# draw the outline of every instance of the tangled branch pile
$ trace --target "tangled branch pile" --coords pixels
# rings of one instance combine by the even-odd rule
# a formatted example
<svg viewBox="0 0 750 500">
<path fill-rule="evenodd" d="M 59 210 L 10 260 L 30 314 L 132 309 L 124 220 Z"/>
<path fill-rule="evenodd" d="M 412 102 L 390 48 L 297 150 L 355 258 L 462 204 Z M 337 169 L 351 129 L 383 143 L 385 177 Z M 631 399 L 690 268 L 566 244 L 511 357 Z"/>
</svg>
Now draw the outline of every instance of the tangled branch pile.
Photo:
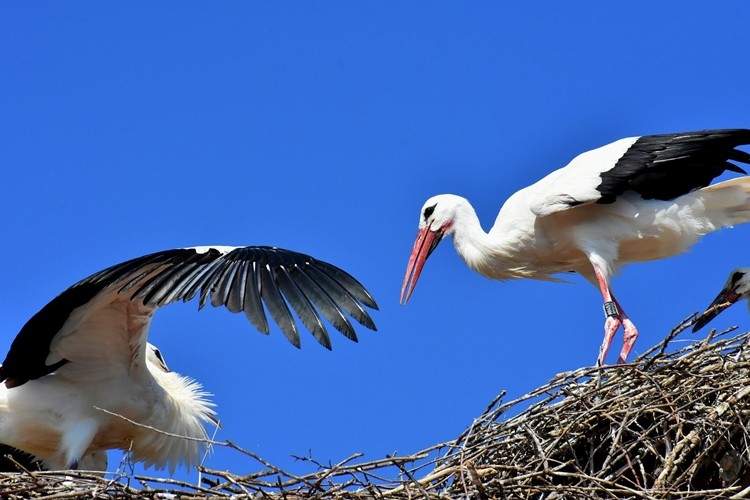
<svg viewBox="0 0 750 500">
<path fill-rule="evenodd" d="M 456 496 L 537 498 L 557 495 L 608 498 L 709 498 L 746 497 L 750 492 L 750 434 L 750 367 L 748 347 L 750 332 L 726 339 L 727 331 L 670 354 L 663 353 L 677 329 L 663 344 L 643 355 L 630 365 L 580 370 L 559 375 L 547 385 L 520 399 L 486 412 L 459 441 L 449 455 L 442 460 L 441 467 L 452 467 L 461 473 L 442 489 Z M 522 401 L 539 398 L 519 415 L 504 422 L 497 421 L 497 417 Z"/>
<path fill-rule="evenodd" d="M 743 498 L 750 495 L 750 387 L 749 332 L 732 336 L 733 328 L 668 354 L 672 339 L 690 324 L 679 325 L 666 340 L 628 365 L 583 369 L 558 375 L 546 385 L 514 401 L 500 404 L 501 394 L 471 426 L 455 440 L 407 457 L 390 457 L 370 462 L 357 462 L 358 454 L 336 465 L 314 463 L 318 470 L 302 477 L 286 472 L 237 447 L 260 463 L 262 471 L 248 475 L 206 470 L 201 485 L 137 476 L 106 478 L 78 473 L 30 472 L 0 475 L 0 494 L 4 498 L 42 496 L 93 498 L 131 497 L 154 498 L 236 497 L 313 498 L 574 498 Z"/>
</svg>

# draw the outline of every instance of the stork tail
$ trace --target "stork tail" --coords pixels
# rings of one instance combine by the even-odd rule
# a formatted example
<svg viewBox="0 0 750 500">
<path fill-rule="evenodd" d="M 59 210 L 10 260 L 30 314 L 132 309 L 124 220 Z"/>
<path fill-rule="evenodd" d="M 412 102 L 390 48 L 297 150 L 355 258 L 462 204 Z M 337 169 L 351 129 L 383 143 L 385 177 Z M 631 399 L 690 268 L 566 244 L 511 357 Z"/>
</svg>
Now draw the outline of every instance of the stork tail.
<svg viewBox="0 0 750 500">
<path fill-rule="evenodd" d="M 711 215 L 713 220 L 723 226 L 730 226 L 750 222 L 750 176 L 737 178 L 711 185 L 700 190 L 705 195 L 706 213 Z"/>
</svg>

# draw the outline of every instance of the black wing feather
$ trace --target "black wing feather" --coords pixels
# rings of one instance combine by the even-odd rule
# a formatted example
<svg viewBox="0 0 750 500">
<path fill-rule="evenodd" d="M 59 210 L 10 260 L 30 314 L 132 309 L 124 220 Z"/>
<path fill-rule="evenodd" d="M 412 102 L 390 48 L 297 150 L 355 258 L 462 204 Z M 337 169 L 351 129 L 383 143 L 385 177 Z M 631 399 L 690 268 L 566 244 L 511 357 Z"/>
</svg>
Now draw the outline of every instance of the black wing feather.
<svg viewBox="0 0 750 500">
<path fill-rule="evenodd" d="M 154 272 L 152 276 L 139 286 L 138 291 L 132 297 L 142 299 L 144 303 L 160 304 L 161 303 L 168 303 L 168 298 L 176 283 L 178 283 L 196 264 L 187 261 L 184 265 L 165 268 Z M 139 282 L 135 281 L 128 289 L 137 286 Z"/>
<path fill-rule="evenodd" d="M 187 302 L 193 299 L 196 294 L 201 290 L 205 282 L 207 276 L 211 275 L 217 264 L 213 261 L 212 263 L 199 267 L 197 272 L 186 279 L 184 285 L 179 288 L 185 290 L 176 295 L 175 296 L 175 300 L 183 300 L 183 302 Z"/>
<path fill-rule="evenodd" d="M 217 279 L 221 277 L 227 269 L 225 263 L 219 260 L 216 260 L 210 264 L 210 270 L 202 276 L 198 301 L 198 308 L 202 309 L 205 305 Z M 217 305 L 221 305 L 220 301 Z"/>
<path fill-rule="evenodd" d="M 261 297 L 261 283 L 260 264 L 257 262 L 251 262 L 245 291 L 245 300 L 243 309 L 248 320 L 260 331 L 265 334 L 270 334 L 268 322 L 264 312 Z"/>
<path fill-rule="evenodd" d="M 244 300 L 248 271 L 248 261 L 239 261 L 236 268 L 236 272 L 233 277 L 233 281 L 227 292 L 225 305 L 230 312 L 237 313 L 244 310 Z"/>
<path fill-rule="evenodd" d="M 114 289 L 125 299 L 141 301 L 154 309 L 179 300 L 187 302 L 199 294 L 199 309 L 209 300 L 213 306 L 224 306 L 232 312 L 244 311 L 249 321 L 261 332 L 268 333 L 269 327 L 263 304 L 292 344 L 300 346 L 299 331 L 288 304 L 292 307 L 302 323 L 324 347 L 330 348 L 330 339 L 322 322 L 320 314 L 347 337 L 356 341 L 356 334 L 344 311 L 365 327 L 375 330 L 374 323 L 363 307 L 377 309 L 377 304 L 367 290 L 348 273 L 330 264 L 297 252 L 271 247 L 243 247 L 227 250 L 212 248 L 199 250 L 192 248 L 168 250 L 139 257 L 97 272 L 72 286 L 50 302 L 29 320 L 16 337 L 0 369 L 0 381 L 5 381 L 7 387 L 14 387 L 51 373 L 68 361 L 63 360 L 49 367 L 45 363 L 51 343 L 75 309 L 84 307 L 100 293 Z"/>
<path fill-rule="evenodd" d="M 46 359 L 49 354 L 49 347 L 54 337 L 64 324 L 73 310 L 86 304 L 98 294 L 107 285 L 94 283 L 82 283 L 65 291 L 45 306 L 26 323 L 14 340 L 7 355 L 0 368 L 0 381 L 4 381 L 8 388 L 19 386 L 30 380 L 36 379 L 53 372 L 66 363 L 64 359 L 50 366 L 46 364 Z"/>
<path fill-rule="evenodd" d="M 750 144 L 750 129 L 726 129 L 674 134 L 655 135 L 639 137 L 611 169 L 601 174 L 601 183 L 596 189 L 602 194 L 597 203 L 612 203 L 620 195 L 626 191 L 635 191 L 645 199 L 670 200 L 706 186 L 726 170 L 741 173 L 747 173 L 741 168 L 727 161 L 733 161 L 750 164 L 750 154 L 734 148 Z"/>
<path fill-rule="evenodd" d="M 26 452 L 5 444 L 0 444 L 0 472 L 4 473 L 15 472 L 13 473 L 28 471 L 35 471 L 44 470 L 42 462 L 30 454 Z"/>
<path fill-rule="evenodd" d="M 311 267 L 306 270 L 315 280 L 318 284 L 326 293 L 333 303 L 343 309 L 360 323 L 371 329 L 375 328 L 374 323 L 370 317 L 364 309 L 340 283 L 334 280 L 324 272 L 315 267 Z"/>
<path fill-rule="evenodd" d="M 317 340 L 322 345 L 330 350 L 332 347 L 330 338 L 324 325 L 311 302 L 295 283 L 285 266 L 280 266 L 277 275 L 277 283 L 282 293 L 287 301 L 292 307 L 301 321 Z"/>
<path fill-rule="evenodd" d="M 298 267 L 293 275 L 293 278 L 301 290 L 309 297 L 311 301 L 333 326 L 351 340 L 357 341 L 357 336 L 342 310 L 332 299 L 322 287 L 320 282 L 309 274 L 310 267 L 306 268 Z"/>
<path fill-rule="evenodd" d="M 166 288 L 163 292 L 153 296 L 149 301 L 159 307 L 173 302 L 183 295 L 185 290 L 193 283 L 193 278 L 200 273 L 203 268 L 201 264 L 192 261 L 181 270 L 179 265 L 174 267 L 175 271 L 173 275 L 174 280 L 174 284 Z"/>
<path fill-rule="evenodd" d="M 296 324 L 293 319 L 291 313 L 278 288 L 272 272 L 267 265 L 260 267 L 261 283 L 261 295 L 270 314 L 279 326 L 287 338 L 294 346 L 299 348 L 301 345 L 299 334 Z"/>
<path fill-rule="evenodd" d="M 378 305 L 372 296 L 361 283 L 348 273 L 341 269 L 326 262 L 320 261 L 316 261 L 316 267 L 327 274 L 351 294 L 356 300 L 373 309 L 378 311 Z"/>
<path fill-rule="evenodd" d="M 211 287 L 211 305 L 215 307 L 219 307 L 228 303 L 230 293 L 233 287 L 239 261 L 229 261 L 223 267 L 220 273 L 217 273 L 217 277 L 214 281 Z"/>
</svg>

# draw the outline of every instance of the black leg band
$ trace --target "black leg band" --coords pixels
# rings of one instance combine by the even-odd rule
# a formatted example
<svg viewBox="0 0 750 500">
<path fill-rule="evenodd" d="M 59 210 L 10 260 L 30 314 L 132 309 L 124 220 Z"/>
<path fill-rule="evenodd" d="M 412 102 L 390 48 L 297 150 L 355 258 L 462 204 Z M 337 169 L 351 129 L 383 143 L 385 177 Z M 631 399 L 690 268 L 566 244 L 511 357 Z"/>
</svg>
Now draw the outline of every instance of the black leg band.
<svg viewBox="0 0 750 500">
<path fill-rule="evenodd" d="M 613 301 L 606 301 L 603 305 L 605 316 L 608 317 L 619 318 L 619 312 L 616 305 Z"/>
</svg>

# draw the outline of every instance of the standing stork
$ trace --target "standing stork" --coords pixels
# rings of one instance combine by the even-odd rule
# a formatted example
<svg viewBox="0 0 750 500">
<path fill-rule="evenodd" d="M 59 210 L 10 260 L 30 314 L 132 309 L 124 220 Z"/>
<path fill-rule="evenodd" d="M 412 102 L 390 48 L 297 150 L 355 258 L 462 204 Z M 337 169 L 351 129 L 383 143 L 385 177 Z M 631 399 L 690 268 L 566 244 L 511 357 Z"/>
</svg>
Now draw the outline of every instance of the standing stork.
<svg viewBox="0 0 750 500">
<path fill-rule="evenodd" d="M 503 205 L 489 234 L 484 232 L 474 210 L 465 198 L 449 194 L 437 195 L 427 200 L 421 209 L 418 234 L 409 260 L 401 292 L 401 302 L 406 304 L 413 291 L 426 260 L 444 236 L 451 235 L 457 252 L 469 267 L 486 277 L 501 280 L 524 278 L 555 281 L 554 274 L 575 271 L 599 288 L 603 297 L 605 314 L 604 339 L 599 352 L 598 365 L 603 364 L 614 334 L 622 324 L 625 338 L 618 362 L 624 363 L 639 333 L 613 294 L 610 283 L 612 277 L 624 264 L 665 258 L 682 253 L 706 234 L 721 228 L 750 221 L 750 177 L 743 177 L 711 185 L 711 181 L 725 171 L 747 173 L 729 161 L 750 163 L 750 154 L 735 148 L 750 143 L 750 129 L 715 130 L 625 138 L 577 156 L 569 164 L 514 194 Z"/>
<path fill-rule="evenodd" d="M 203 440 L 208 437 L 203 424 L 215 420 L 213 407 L 199 383 L 168 370 L 160 351 L 147 342 L 150 322 L 157 309 L 179 300 L 187 302 L 198 295 L 200 309 L 207 303 L 216 307 L 223 306 L 233 313 L 242 311 L 260 332 L 270 332 L 263 305 L 292 344 L 300 347 L 299 331 L 289 307 L 320 344 L 329 349 L 332 345 L 320 314 L 349 339 L 358 340 L 347 314 L 372 331 L 376 327 L 364 307 L 378 309 L 374 299 L 355 278 L 333 265 L 293 251 L 269 247 L 222 247 L 214 246 L 167 250 L 142 256 L 97 272 L 67 289 L 34 315 L 15 338 L 0 370 L 0 442 L 41 459 L 47 469 L 69 469 L 85 464 L 101 464 L 106 450 L 117 448 L 130 451 L 134 460 L 174 471 L 176 466 L 197 464 Z"/>
<path fill-rule="evenodd" d="M 731 272 L 723 288 L 703 313 L 697 318 L 693 327 L 693 332 L 700 330 L 721 312 L 728 307 L 741 300 L 750 298 L 750 268 L 745 267 L 736 269 Z"/>
</svg>

